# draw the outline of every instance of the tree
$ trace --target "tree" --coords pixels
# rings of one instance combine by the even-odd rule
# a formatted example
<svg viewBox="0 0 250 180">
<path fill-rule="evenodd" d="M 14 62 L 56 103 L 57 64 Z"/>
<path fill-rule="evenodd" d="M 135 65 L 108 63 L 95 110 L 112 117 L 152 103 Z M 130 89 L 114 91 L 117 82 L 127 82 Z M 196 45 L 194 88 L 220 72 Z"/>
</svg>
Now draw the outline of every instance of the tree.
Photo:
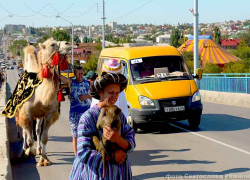
<svg viewBox="0 0 250 180">
<path fill-rule="evenodd" d="M 80 36 L 74 36 L 74 42 L 79 43 L 81 43 L 81 41 L 79 37 Z"/>
<path fill-rule="evenodd" d="M 70 41 L 70 36 L 67 32 L 66 30 L 56 30 L 52 32 L 52 35 L 55 40 L 60 41 Z"/>
<path fill-rule="evenodd" d="M 176 47 L 176 48 L 180 46 L 179 41 L 179 40 L 181 37 L 181 31 L 180 33 L 179 29 L 174 29 L 171 34 L 171 38 L 170 45 Z"/>
<path fill-rule="evenodd" d="M 221 33 L 219 27 L 215 26 L 214 29 L 215 37 L 215 41 L 217 44 L 221 44 Z"/>
<path fill-rule="evenodd" d="M 87 36 L 84 36 L 83 41 L 83 43 L 88 43 L 88 39 Z"/>
</svg>

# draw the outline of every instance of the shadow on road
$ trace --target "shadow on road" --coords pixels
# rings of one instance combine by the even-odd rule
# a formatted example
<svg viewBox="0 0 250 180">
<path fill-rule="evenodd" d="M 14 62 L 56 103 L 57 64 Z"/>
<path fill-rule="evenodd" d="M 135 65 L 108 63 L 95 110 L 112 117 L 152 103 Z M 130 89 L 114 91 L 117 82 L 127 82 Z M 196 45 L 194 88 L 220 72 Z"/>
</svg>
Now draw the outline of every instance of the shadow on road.
<svg viewBox="0 0 250 180">
<path fill-rule="evenodd" d="M 70 136 L 50 136 L 49 139 L 49 141 L 64 142 L 72 142 L 72 137 Z"/>
<path fill-rule="evenodd" d="M 250 119 L 243 118 L 224 114 L 203 114 L 202 116 L 201 123 L 198 129 L 195 130 L 191 129 L 187 122 L 187 120 L 185 121 L 180 121 L 170 122 L 173 124 L 191 131 L 197 132 L 200 131 L 236 131 L 240 130 L 249 129 L 250 127 Z M 154 123 L 143 126 L 141 130 L 138 131 L 138 134 L 147 134 L 145 133 L 162 134 L 181 133 L 186 131 L 184 131 L 176 127 L 172 126 L 166 122 L 167 123 L 160 123 L 154 124 Z"/>
<path fill-rule="evenodd" d="M 132 166 L 150 166 L 157 165 L 176 164 L 208 164 L 217 163 L 214 161 L 209 161 L 203 160 L 205 161 L 191 160 L 183 160 L 179 159 L 173 160 L 161 160 L 157 161 L 156 159 L 169 157 L 166 155 L 156 155 L 162 152 L 166 152 L 170 151 L 175 152 L 183 152 L 191 150 L 189 149 L 182 149 L 180 150 L 136 150 L 132 153 L 129 156 Z"/>
<path fill-rule="evenodd" d="M 165 179 L 163 178 L 168 179 L 167 177 L 174 177 L 170 179 L 191 179 L 186 177 L 190 176 L 189 177 L 195 176 L 202 175 L 212 176 L 210 175 L 224 176 L 228 174 L 239 173 L 245 172 L 250 170 L 250 168 L 233 168 L 235 169 L 230 169 L 219 172 L 207 171 L 168 171 L 164 172 L 148 173 L 135 176 L 133 176 L 133 179 L 135 180 L 148 179 L 154 178 Z M 201 178 L 204 179 L 209 179 L 207 178 Z M 182 177 L 183 178 L 178 178 L 178 177 Z M 196 179 L 198 178 L 193 178 Z M 185 177 L 187 178 L 184 178 Z"/>
</svg>

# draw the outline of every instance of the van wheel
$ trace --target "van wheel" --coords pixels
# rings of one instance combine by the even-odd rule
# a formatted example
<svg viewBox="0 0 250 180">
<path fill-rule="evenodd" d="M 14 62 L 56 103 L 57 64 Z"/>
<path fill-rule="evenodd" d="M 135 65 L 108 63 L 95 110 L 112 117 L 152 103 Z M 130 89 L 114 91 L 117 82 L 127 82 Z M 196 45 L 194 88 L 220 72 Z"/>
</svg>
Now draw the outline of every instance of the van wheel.
<svg viewBox="0 0 250 180">
<path fill-rule="evenodd" d="M 131 127 L 132 128 L 133 128 L 135 132 L 137 132 L 138 128 L 136 123 L 134 121 L 132 117 L 132 113 L 130 108 L 128 109 L 129 111 L 129 116 L 127 118 L 127 122 Z"/>
<path fill-rule="evenodd" d="M 200 124 L 201 118 L 201 114 L 194 114 L 196 115 L 192 115 L 188 120 L 190 127 L 194 130 L 198 128 Z"/>
</svg>

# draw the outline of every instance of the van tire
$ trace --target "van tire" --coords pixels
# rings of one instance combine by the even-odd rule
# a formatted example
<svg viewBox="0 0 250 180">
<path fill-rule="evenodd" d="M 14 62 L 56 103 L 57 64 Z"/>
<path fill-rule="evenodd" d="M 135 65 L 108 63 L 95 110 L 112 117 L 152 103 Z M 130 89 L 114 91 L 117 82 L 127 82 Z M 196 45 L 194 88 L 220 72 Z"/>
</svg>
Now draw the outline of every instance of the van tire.
<svg viewBox="0 0 250 180">
<path fill-rule="evenodd" d="M 128 108 L 129 114 L 129 116 L 127 118 L 127 122 L 130 126 L 130 127 L 134 129 L 135 133 L 137 133 L 138 127 L 136 123 L 134 121 L 132 117 L 132 113 L 130 108 Z"/>
<path fill-rule="evenodd" d="M 191 128 L 191 129 L 195 130 L 199 127 L 201 120 L 201 114 L 194 114 L 196 115 L 192 115 L 189 119 L 188 117 L 188 122 Z"/>
</svg>

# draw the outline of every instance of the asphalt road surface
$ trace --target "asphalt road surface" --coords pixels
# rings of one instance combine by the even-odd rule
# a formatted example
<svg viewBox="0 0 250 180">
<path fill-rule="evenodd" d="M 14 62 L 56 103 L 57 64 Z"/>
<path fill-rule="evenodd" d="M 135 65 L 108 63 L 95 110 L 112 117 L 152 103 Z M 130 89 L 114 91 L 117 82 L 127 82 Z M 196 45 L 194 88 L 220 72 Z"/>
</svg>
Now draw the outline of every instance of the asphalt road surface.
<svg viewBox="0 0 250 180">
<path fill-rule="evenodd" d="M 250 179 L 250 145 L 249 141 L 250 137 L 250 109 L 242 107 L 232 106 L 203 102 L 204 108 L 200 128 L 196 131 L 190 131 L 187 121 L 177 122 L 159 126 L 151 126 L 146 130 L 139 131 L 136 135 L 136 142 L 137 146 L 135 150 L 129 157 L 131 161 L 133 174 L 133 179 L 137 180 L 148 179 L 152 180 L 161 179 Z M 62 103 L 60 119 L 49 129 L 49 140 L 47 146 L 47 155 L 53 164 L 48 167 L 35 167 L 39 157 L 22 160 L 16 158 L 20 152 L 22 143 L 17 137 L 14 119 L 9 119 L 9 130 L 13 180 L 67 180 L 71 169 L 74 158 L 71 140 L 70 130 L 68 121 L 69 103 L 68 99 Z M 7 87 L 10 93 L 14 90 L 18 78 L 16 70 L 8 70 L 8 82 Z"/>
</svg>

